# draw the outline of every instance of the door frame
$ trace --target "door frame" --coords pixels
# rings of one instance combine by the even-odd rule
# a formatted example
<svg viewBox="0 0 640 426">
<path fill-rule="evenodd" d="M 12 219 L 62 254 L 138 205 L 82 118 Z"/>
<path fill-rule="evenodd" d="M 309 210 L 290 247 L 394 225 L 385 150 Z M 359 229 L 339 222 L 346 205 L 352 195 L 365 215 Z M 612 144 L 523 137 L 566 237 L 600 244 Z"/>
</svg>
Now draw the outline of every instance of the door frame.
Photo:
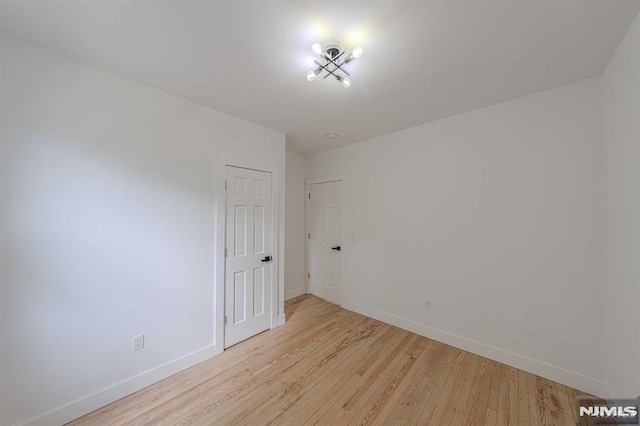
<svg viewBox="0 0 640 426">
<path fill-rule="evenodd" d="M 313 178 L 305 180 L 305 233 L 307 237 L 311 231 L 311 220 L 310 201 L 309 197 L 310 193 L 310 186 L 314 184 L 326 183 L 339 181 L 342 183 L 341 204 L 341 231 L 342 262 L 340 298 L 340 306 L 344 307 L 347 302 L 347 261 L 349 249 L 349 242 L 347 239 L 347 216 L 346 201 L 347 186 L 344 178 L 336 176 L 325 178 Z M 309 237 L 305 238 L 305 271 L 307 275 L 306 284 L 306 288 L 307 294 L 310 294 L 310 282 L 309 255 L 310 251 L 309 244 Z"/>
<path fill-rule="evenodd" d="M 229 166 L 271 173 L 272 177 L 272 232 L 274 265 L 271 269 L 271 314 L 270 329 L 285 324 L 284 305 L 284 245 L 279 243 L 284 239 L 284 218 L 281 218 L 279 212 L 284 211 L 281 205 L 285 200 L 279 196 L 283 177 L 278 168 L 258 162 L 234 159 L 220 156 L 217 158 L 216 177 L 216 199 L 214 273 L 215 279 L 214 283 L 213 300 L 214 314 L 213 323 L 215 354 L 221 354 L 224 350 L 225 283 L 225 275 L 226 259 L 225 255 L 226 235 L 226 167 Z"/>
</svg>

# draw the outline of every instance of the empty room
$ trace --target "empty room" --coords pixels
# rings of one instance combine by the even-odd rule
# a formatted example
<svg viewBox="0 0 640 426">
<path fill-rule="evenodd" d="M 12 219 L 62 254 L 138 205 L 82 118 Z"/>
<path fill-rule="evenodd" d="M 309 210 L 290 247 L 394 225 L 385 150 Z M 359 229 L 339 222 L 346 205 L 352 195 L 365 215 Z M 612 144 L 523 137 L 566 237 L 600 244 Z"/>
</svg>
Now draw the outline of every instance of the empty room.
<svg viewBox="0 0 640 426">
<path fill-rule="evenodd" d="M 5 0 L 0 3 L 0 426 L 123 425 L 525 425 L 638 424 L 640 389 L 640 0 L 349 0 L 340 1 L 160 0 Z"/>
</svg>

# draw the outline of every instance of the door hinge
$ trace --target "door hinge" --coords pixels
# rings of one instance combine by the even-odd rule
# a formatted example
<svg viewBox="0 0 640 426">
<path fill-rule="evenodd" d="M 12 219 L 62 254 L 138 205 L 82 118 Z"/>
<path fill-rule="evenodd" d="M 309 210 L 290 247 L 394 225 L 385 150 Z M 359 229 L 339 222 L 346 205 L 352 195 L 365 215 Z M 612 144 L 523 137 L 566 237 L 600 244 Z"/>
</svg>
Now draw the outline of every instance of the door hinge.
<svg viewBox="0 0 640 426">
<path fill-rule="evenodd" d="M 225 190 L 227 190 L 227 182 L 225 179 Z"/>
<path fill-rule="evenodd" d="M 226 315 L 224 318 L 224 325 L 227 325 L 228 321 L 228 317 Z"/>
<path fill-rule="evenodd" d="M 310 279 L 310 272 L 308 272 L 308 279 Z"/>
<path fill-rule="evenodd" d="M 228 250 L 229 249 L 225 248 L 225 257 L 228 257 Z"/>
<path fill-rule="evenodd" d="M 308 239 L 310 239 L 310 235 L 312 234 L 308 233 Z"/>
<path fill-rule="evenodd" d="M 311 199 L 311 195 L 309 192 L 308 197 L 309 201 Z"/>
</svg>

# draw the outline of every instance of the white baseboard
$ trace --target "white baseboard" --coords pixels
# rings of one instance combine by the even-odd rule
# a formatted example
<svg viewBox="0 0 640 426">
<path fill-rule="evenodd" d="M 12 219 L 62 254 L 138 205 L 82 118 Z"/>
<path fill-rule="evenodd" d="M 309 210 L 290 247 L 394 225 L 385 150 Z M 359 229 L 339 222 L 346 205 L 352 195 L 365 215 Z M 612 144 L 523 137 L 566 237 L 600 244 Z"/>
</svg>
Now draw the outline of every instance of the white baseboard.
<svg viewBox="0 0 640 426">
<path fill-rule="evenodd" d="M 290 290 L 284 293 L 284 300 L 288 300 L 299 296 L 307 293 L 306 289 L 304 287 L 300 287 L 292 290 Z"/>
<path fill-rule="evenodd" d="M 283 313 L 278 316 L 278 326 L 281 326 L 285 324 L 286 320 L 286 315 Z"/>
<path fill-rule="evenodd" d="M 101 389 L 71 401 L 18 423 L 14 426 L 28 425 L 33 426 L 43 426 L 62 425 L 122 398 L 161 380 L 210 358 L 216 354 L 216 346 L 212 344 L 146 371 L 125 379 Z"/>
<path fill-rule="evenodd" d="M 387 313 L 362 305 L 347 301 L 344 308 L 389 324 L 437 341 L 490 359 L 507 365 L 557 382 L 600 397 L 608 397 L 609 393 L 604 381 L 575 372 L 532 358 L 505 350 L 457 335 Z"/>
</svg>

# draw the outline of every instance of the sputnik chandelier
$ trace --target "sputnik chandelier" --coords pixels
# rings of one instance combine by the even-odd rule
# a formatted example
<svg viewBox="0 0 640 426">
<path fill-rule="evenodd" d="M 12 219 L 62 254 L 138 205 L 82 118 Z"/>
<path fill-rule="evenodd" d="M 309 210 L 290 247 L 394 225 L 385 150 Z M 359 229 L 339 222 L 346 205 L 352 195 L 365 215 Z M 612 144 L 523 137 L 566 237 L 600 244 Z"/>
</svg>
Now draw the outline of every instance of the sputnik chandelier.
<svg viewBox="0 0 640 426">
<path fill-rule="evenodd" d="M 330 76 L 335 77 L 337 81 L 341 83 L 343 87 L 347 88 L 351 86 L 350 74 L 342 67 L 355 59 L 362 57 L 364 52 L 363 48 L 359 46 L 354 48 L 353 52 L 344 57 L 345 50 L 339 45 L 335 44 L 331 44 L 323 48 L 319 42 L 312 45 L 312 51 L 319 56 L 324 63 L 314 60 L 318 68 L 307 72 L 307 80 L 314 81 L 322 72 L 326 72 L 325 79 Z"/>
</svg>

